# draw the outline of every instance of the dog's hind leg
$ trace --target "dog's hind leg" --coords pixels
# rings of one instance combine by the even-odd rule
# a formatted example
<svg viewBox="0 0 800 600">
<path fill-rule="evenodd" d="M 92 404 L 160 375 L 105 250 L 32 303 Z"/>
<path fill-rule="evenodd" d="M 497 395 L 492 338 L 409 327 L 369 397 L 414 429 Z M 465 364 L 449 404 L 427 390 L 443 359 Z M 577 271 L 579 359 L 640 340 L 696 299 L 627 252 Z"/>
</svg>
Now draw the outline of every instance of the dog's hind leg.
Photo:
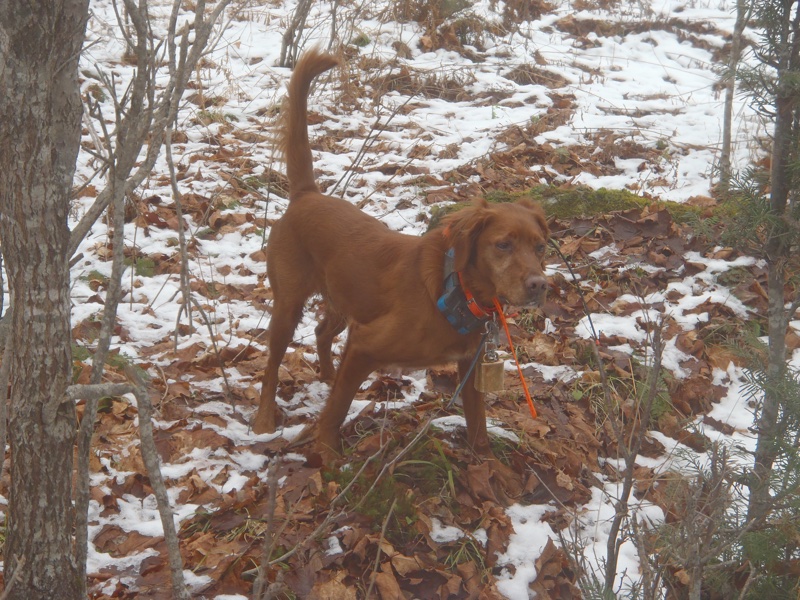
<svg viewBox="0 0 800 600">
<path fill-rule="evenodd" d="M 275 243 L 268 250 L 268 274 L 274 297 L 268 333 L 268 344 L 269 354 L 266 368 L 262 380 L 262 387 L 258 411 L 253 424 L 253 431 L 258 434 L 275 432 L 277 424 L 278 410 L 275 400 L 279 378 L 279 367 L 301 319 L 306 300 L 314 293 L 312 273 L 303 257 L 294 256 L 279 244 L 281 231 L 276 227 L 273 233 Z"/>
<path fill-rule="evenodd" d="M 289 344 L 292 340 L 294 332 L 302 316 L 304 302 L 298 302 L 289 303 L 280 301 L 276 298 L 270 321 L 268 336 L 269 356 L 262 380 L 262 386 L 258 411 L 253 424 L 253 431 L 258 434 L 275 432 L 277 424 L 278 409 L 275 400 L 278 383 L 278 375 L 280 366 Z"/>
<path fill-rule="evenodd" d="M 319 359 L 320 377 L 320 381 L 332 382 L 335 377 L 335 371 L 332 359 L 331 349 L 334 338 L 346 329 L 347 323 L 346 319 L 334 311 L 328 305 L 324 318 L 317 326 L 315 330 L 317 345 L 317 351 Z"/>
</svg>

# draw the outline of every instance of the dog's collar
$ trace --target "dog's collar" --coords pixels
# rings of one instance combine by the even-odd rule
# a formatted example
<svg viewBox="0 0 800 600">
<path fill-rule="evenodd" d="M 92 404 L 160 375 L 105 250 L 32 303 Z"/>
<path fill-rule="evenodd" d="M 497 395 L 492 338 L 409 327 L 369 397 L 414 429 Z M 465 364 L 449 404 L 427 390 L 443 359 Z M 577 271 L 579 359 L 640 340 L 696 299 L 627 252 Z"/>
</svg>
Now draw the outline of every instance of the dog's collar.
<svg viewBox="0 0 800 600">
<path fill-rule="evenodd" d="M 437 306 L 440 311 L 447 319 L 450 324 L 461 334 L 466 334 L 472 332 L 492 318 L 492 314 L 497 310 L 493 307 L 484 307 L 480 305 L 468 289 L 464 286 L 461 273 L 454 270 L 454 249 L 449 249 L 445 256 L 444 275 L 444 292 L 437 302 Z"/>
</svg>

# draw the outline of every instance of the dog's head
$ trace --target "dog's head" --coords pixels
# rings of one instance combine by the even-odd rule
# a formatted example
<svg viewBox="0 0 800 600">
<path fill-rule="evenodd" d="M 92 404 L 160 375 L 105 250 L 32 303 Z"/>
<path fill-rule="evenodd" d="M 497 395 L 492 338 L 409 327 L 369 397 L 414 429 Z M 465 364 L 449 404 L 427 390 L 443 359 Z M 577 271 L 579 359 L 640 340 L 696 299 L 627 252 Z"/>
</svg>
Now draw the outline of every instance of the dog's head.
<svg viewBox="0 0 800 600">
<path fill-rule="evenodd" d="M 524 200 L 514 203 L 490 204 L 483 200 L 447 217 L 443 222 L 447 239 L 455 251 L 455 269 L 461 272 L 466 286 L 480 303 L 491 306 L 493 298 L 497 297 L 503 303 L 519 306 L 541 306 L 545 300 L 547 285 L 543 263 L 549 232 L 544 213 L 539 205 Z"/>
</svg>

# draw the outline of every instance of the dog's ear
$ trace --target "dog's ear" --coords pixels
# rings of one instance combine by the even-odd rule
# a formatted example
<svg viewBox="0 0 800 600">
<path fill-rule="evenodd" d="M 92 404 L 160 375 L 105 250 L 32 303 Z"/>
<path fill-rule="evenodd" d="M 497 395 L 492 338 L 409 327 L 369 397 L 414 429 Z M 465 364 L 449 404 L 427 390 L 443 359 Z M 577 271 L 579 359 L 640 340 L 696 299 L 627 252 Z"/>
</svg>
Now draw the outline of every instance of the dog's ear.
<svg viewBox="0 0 800 600">
<path fill-rule="evenodd" d="M 479 236 L 490 220 L 491 214 L 488 203 L 484 198 L 470 206 L 450 215 L 443 220 L 444 234 L 455 254 L 454 267 L 456 271 L 463 271 L 473 258 L 475 247 Z"/>
<path fill-rule="evenodd" d="M 544 237 L 549 238 L 549 229 L 544 212 L 540 205 L 527 199 L 519 200 L 520 205 L 528 209 L 533 213 L 533 217 L 541 229 Z"/>
</svg>

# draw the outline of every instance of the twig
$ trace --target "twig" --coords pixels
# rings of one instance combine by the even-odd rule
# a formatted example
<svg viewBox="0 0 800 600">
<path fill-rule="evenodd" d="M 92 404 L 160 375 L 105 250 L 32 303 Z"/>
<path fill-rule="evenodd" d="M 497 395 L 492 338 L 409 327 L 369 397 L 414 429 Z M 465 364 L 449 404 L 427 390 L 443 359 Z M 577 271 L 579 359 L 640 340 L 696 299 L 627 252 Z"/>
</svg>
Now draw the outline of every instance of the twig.
<svg viewBox="0 0 800 600">
<path fill-rule="evenodd" d="M 100 384 L 115 322 L 124 265 L 124 198 L 131 194 L 150 174 L 160 153 L 167 125 L 177 118 L 180 101 L 189 79 L 203 53 L 218 19 L 231 0 L 220 0 L 209 14 L 205 14 L 205 0 L 196 1 L 193 28 L 194 41 L 189 43 L 190 27 L 187 23 L 180 33 L 176 32 L 180 2 L 174 1 L 167 37 L 170 51 L 169 78 L 160 97 L 156 98 L 157 80 L 162 44 L 151 29 L 147 1 L 122 0 L 132 29 L 129 33 L 114 1 L 113 6 L 129 50 L 136 54 L 137 66 L 134 78 L 122 97 L 118 96 L 113 75 L 100 77 L 113 101 L 115 121 L 114 141 L 97 103 L 93 108 L 104 136 L 106 165 L 109 171 L 109 182 L 71 233 L 68 248 L 68 256 L 72 256 L 93 225 L 112 202 L 114 206 L 114 258 L 100 338 L 95 355 L 91 379 L 92 384 Z M 78 480 L 75 493 L 76 515 L 76 535 L 75 554 L 79 578 L 85 585 L 88 548 L 89 458 L 99 396 L 88 396 L 78 439 Z M 144 160 L 139 163 L 139 155 L 146 142 L 148 146 Z M 175 52 L 177 36 L 181 37 L 179 57 Z M 101 141 L 96 135 L 92 137 L 98 145 Z M 87 389 L 73 392 L 87 394 Z M 96 149 L 102 153 L 103 144 Z"/>
<path fill-rule="evenodd" d="M 204 0 L 195 3 L 195 19 L 192 24 L 186 23 L 179 32 L 177 26 L 180 4 L 178 0 L 173 3 L 169 29 L 167 34 L 169 49 L 180 49 L 169 64 L 170 76 L 159 98 L 155 97 L 157 71 L 156 66 L 156 46 L 152 42 L 154 35 L 148 24 L 146 6 L 141 17 L 137 14 L 139 10 L 133 0 L 124 0 L 142 46 L 150 47 L 152 60 L 141 62 L 137 71 L 137 78 L 131 92 L 131 106 L 123 112 L 112 84 L 106 86 L 115 103 L 123 127 L 118 129 L 117 139 L 121 146 L 117 150 L 117 175 L 125 184 L 124 193 L 128 195 L 141 185 L 150 174 L 160 154 L 167 124 L 176 122 L 181 99 L 191 76 L 203 55 L 209 50 L 208 45 L 213 31 L 222 13 L 233 0 L 220 0 L 211 11 L 206 14 Z M 106 188 L 98 194 L 95 201 L 72 231 L 67 251 L 70 257 L 112 200 L 110 189 Z M 146 141 L 148 146 L 145 157 L 141 162 L 137 162 L 141 150 Z M 180 46 L 175 43 L 176 37 L 181 37 Z M 193 32 L 193 41 L 188 41 Z"/>
<path fill-rule="evenodd" d="M 647 395 L 644 400 L 638 427 L 634 425 L 633 437 L 630 448 L 626 447 L 624 439 L 618 439 L 618 444 L 624 448 L 625 467 L 622 491 L 615 503 L 615 514 L 612 520 L 607 543 L 605 586 L 606 592 L 612 592 L 617 573 L 617 567 L 620 550 L 623 540 L 619 539 L 619 533 L 624 519 L 628 517 L 629 507 L 628 503 L 633 490 L 635 462 L 645 435 L 653 403 L 657 394 L 658 379 L 660 375 L 663 346 L 661 339 L 661 330 L 664 323 L 659 323 L 656 328 L 653 340 L 653 348 L 654 356 Z M 616 423 L 616 418 L 611 420 Z"/>
<path fill-rule="evenodd" d="M 365 600 L 371 598 L 380 564 L 381 550 L 382 542 L 384 541 L 387 527 L 396 506 L 397 498 L 394 498 L 382 525 L 382 527 L 379 539 L 372 573 L 370 579 L 370 584 L 365 596 Z"/>
<path fill-rule="evenodd" d="M 220 372 L 222 376 L 226 395 L 229 401 L 233 405 L 234 396 L 228 380 L 224 365 L 216 341 L 215 333 L 211 322 L 207 314 L 194 297 L 190 294 L 189 298 L 191 302 L 202 317 L 208 329 L 211 342 L 215 355 L 219 361 L 220 365 Z"/>
<path fill-rule="evenodd" d="M 9 581 L 6 583 L 5 588 L 3 592 L 0 596 L 0 600 L 7 600 L 13 588 L 17 581 L 20 577 L 23 571 L 25 564 L 25 557 L 23 556 L 17 560 L 15 565 L 13 574 Z"/>
<path fill-rule="evenodd" d="M 258 568 L 258 574 L 253 589 L 253 600 L 260 600 L 271 597 L 272 585 L 267 585 L 267 569 L 269 565 L 269 560 L 274 547 L 274 542 L 277 537 L 273 530 L 275 513 L 277 502 L 277 492 L 278 484 L 277 467 L 278 459 L 274 459 L 269 466 L 267 474 L 268 490 L 267 519 L 262 548 L 262 557 L 261 562 Z"/>
<path fill-rule="evenodd" d="M 316 539 L 340 516 L 340 512 L 333 513 L 333 509 L 343 502 L 349 492 L 369 465 L 377 458 L 385 453 L 387 444 L 383 444 L 378 450 L 367 458 L 361 468 L 356 472 L 351 480 L 330 503 L 330 509 L 328 514 L 320 525 L 312 532 L 299 542 L 292 548 L 280 556 L 269 561 L 270 566 L 283 562 L 289 559 L 311 541 Z"/>
<path fill-rule="evenodd" d="M 112 270 L 107 291 L 99 337 L 93 360 L 90 383 L 96 385 L 101 382 L 116 320 L 122 285 L 122 276 L 125 270 L 124 255 L 124 183 L 116 178 L 116 170 L 112 167 L 110 173 L 114 212 L 113 217 L 113 249 Z M 88 508 L 90 496 L 90 454 L 100 395 L 92 395 L 87 397 L 77 441 L 77 482 L 75 488 L 76 533 L 75 558 L 79 573 L 79 579 L 85 587 L 86 575 L 86 562 L 88 554 Z M 107 138 L 107 142 L 110 147 L 111 141 Z"/>
<path fill-rule="evenodd" d="M 0 476 L 2 473 L 5 457 L 5 451 L 7 439 L 8 399 L 8 385 L 10 374 L 10 368 L 13 349 L 13 336 L 9 335 L 5 337 L 5 344 L 0 339 L 0 347 L 4 347 L 0 369 Z"/>
<path fill-rule="evenodd" d="M 636 518 L 631 519 L 632 539 L 640 559 L 640 567 L 642 575 L 642 592 L 644 600 L 655 600 L 660 597 L 660 593 L 662 573 L 662 569 L 654 570 L 653 564 L 649 558 L 650 554 L 648 550 L 645 538 L 645 533 Z"/>
<path fill-rule="evenodd" d="M 381 470 L 374 479 L 373 483 L 356 506 L 359 507 L 377 485 L 383 476 L 397 464 L 422 438 L 427 432 L 432 424 L 433 417 L 429 417 L 425 423 L 414 438 L 394 456 L 391 460 L 384 464 Z"/>
<path fill-rule="evenodd" d="M 279 64 L 282 67 L 291 67 L 295 64 L 300 49 L 299 45 L 301 36 L 313 2 L 310 0 L 299 0 L 289 25 L 283 35 Z"/>
<path fill-rule="evenodd" d="M 179 544 L 174 521 L 174 517 L 170 504 L 166 486 L 160 468 L 160 459 L 154 442 L 152 418 L 153 410 L 147 387 L 134 367 L 129 365 L 125 367 L 125 373 L 134 385 L 134 393 L 136 397 L 139 415 L 139 425 L 142 457 L 146 468 L 155 497 L 164 532 L 172 578 L 173 598 L 180 600 L 189 600 L 190 596 L 185 584 L 183 574 L 183 563 L 179 548 Z"/>
<path fill-rule="evenodd" d="M 400 112 L 415 96 L 411 95 L 402 103 L 394 107 L 385 122 L 381 124 L 379 116 L 360 148 L 351 165 L 329 191 L 328 193 L 334 194 L 342 183 L 340 195 L 344 194 L 356 172 L 355 170 L 358 165 L 364 158 L 368 149 L 372 147 L 382 133 L 386 131 L 389 125 L 392 121 Z"/>
<path fill-rule="evenodd" d="M 69 400 L 73 401 L 81 399 L 98 399 L 106 397 L 115 397 L 120 396 L 134 392 L 134 388 L 128 383 L 106 383 L 104 384 L 74 384 L 68 387 L 66 391 L 66 395 Z"/>
<path fill-rule="evenodd" d="M 177 179 L 172 152 L 172 125 L 167 128 L 165 139 L 165 153 L 170 176 L 170 182 L 172 190 L 178 224 L 179 249 L 181 262 L 180 281 L 180 287 L 183 298 L 183 302 L 178 313 L 175 331 L 175 350 L 177 351 L 179 327 L 179 320 L 185 310 L 189 325 L 193 329 L 191 309 L 191 291 L 189 283 L 189 275 L 188 256 L 182 209 L 182 194 L 177 183 Z"/>
<path fill-rule="evenodd" d="M 755 571 L 750 563 L 749 567 L 749 571 L 747 579 L 741 589 L 739 596 L 739 600 L 744 600 L 747 596 L 751 587 L 760 577 Z"/>
<path fill-rule="evenodd" d="M 800 307 L 800 296 L 798 296 L 790 305 L 788 309 L 786 314 L 787 326 L 789 321 L 793 320 L 794 314 Z"/>
</svg>

